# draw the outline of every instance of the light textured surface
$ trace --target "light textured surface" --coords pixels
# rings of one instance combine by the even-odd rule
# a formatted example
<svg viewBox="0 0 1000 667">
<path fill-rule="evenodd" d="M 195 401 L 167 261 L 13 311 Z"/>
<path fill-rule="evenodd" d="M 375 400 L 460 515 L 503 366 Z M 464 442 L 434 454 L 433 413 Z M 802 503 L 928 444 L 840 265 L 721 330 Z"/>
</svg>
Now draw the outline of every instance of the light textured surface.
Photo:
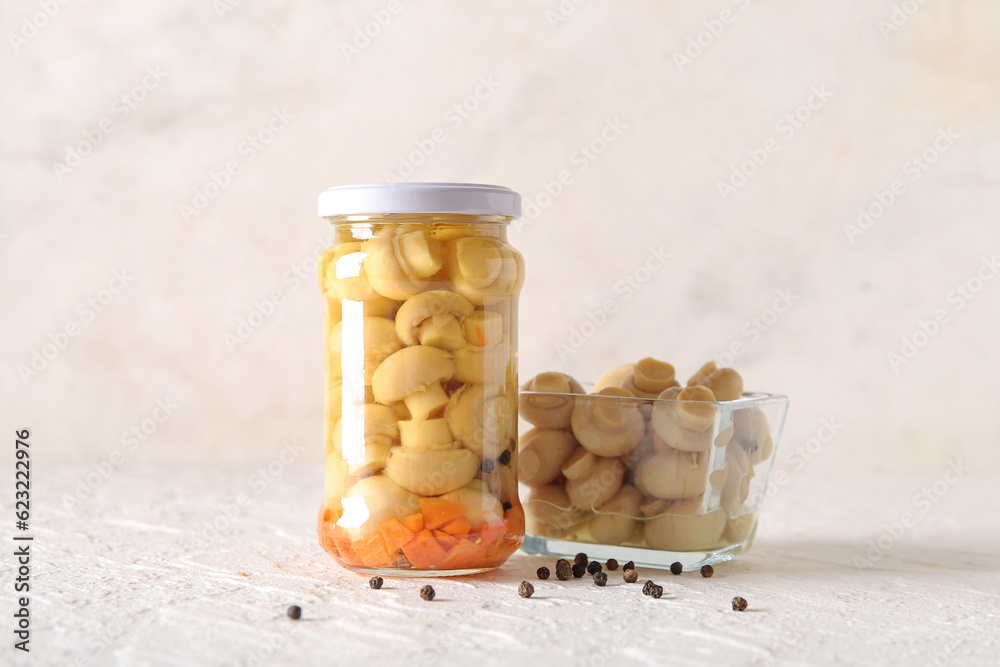
<svg viewBox="0 0 1000 667">
<path fill-rule="evenodd" d="M 1000 245 L 1000 4 L 993 0 L 839 0 L 817 3 L 788 0 L 582 2 L 578 0 L 404 0 L 385 28 L 369 25 L 390 0 L 257 2 L 225 0 L 67 2 L 23 45 L 9 39 L 40 11 L 39 0 L 10 0 L 0 17 L 0 286 L 0 308 L 7 324 L 0 347 L 0 433 L 28 424 L 45 433 L 51 451 L 64 459 L 99 460 L 121 445 L 122 434 L 152 418 L 158 398 L 179 406 L 131 460 L 268 461 L 288 437 L 316 443 L 321 438 L 321 311 L 310 262 L 330 230 L 315 218 L 316 194 L 332 184 L 383 180 L 406 162 L 420 162 L 408 179 L 499 182 L 525 194 L 529 222 L 510 234 L 527 259 L 520 334 L 522 375 L 561 369 L 592 381 L 608 366 L 648 354 L 667 358 L 686 374 L 735 342 L 746 348 L 734 362 L 754 390 L 784 392 L 793 398 L 785 442 L 804 442 L 831 416 L 846 426 L 822 456 L 823 469 L 935 472 L 955 455 L 1000 473 L 1000 421 L 989 416 L 1000 397 L 994 371 L 1000 364 L 1000 279 L 984 282 L 971 300 L 947 300 Z M 771 138 L 779 147 L 739 190 L 723 200 L 716 185 Z M 950 318 L 897 373 L 886 360 L 940 308 Z M 906 190 L 853 244 L 844 230 L 898 178 Z M 55 169 L 105 118 L 114 129 L 67 175 Z M 823 86 L 831 95 L 792 134 L 775 126 Z M 276 108 L 294 116 L 259 150 L 244 142 L 268 128 Z M 163 69 L 132 109 L 119 102 L 147 77 L 147 67 Z M 178 209 L 207 188 L 214 198 L 187 223 Z M 926 150 L 936 159 L 913 181 L 906 163 Z M 794 304 L 779 317 L 768 311 L 779 290 L 790 290 Z M 345 53 L 361 29 L 377 34 L 359 54 Z M 131 278 L 119 294 L 101 292 L 123 267 Z M 59 351 L 51 340 L 71 322 L 81 328 Z M 934 140 L 949 126 L 959 137 L 935 155 Z M 689 65 L 674 61 L 698 39 L 706 44 Z M 653 248 L 671 257 L 646 273 Z M 38 376 L 19 374 L 42 351 Z M 889 25 L 902 4 L 916 10 Z M 717 38 L 718 22 L 724 9 L 733 13 Z M 240 173 L 219 176 L 232 160 Z M 594 140 L 593 160 L 579 149 Z M 85 301 L 107 300 L 97 313 Z"/>
<path fill-rule="evenodd" d="M 853 564 L 902 512 L 913 508 L 911 498 L 936 479 L 902 476 L 793 477 L 769 502 L 754 550 L 743 560 L 717 567 L 713 579 L 643 569 L 639 583 L 650 577 L 665 586 L 662 600 L 643 597 L 640 584 L 624 585 L 617 571 L 603 590 L 584 580 L 538 582 L 533 570 L 552 561 L 518 554 L 499 571 L 474 577 L 432 580 L 438 598 L 427 604 L 417 594 L 425 580 L 388 580 L 381 591 L 369 590 L 365 578 L 340 570 L 316 544 L 314 518 L 322 483 L 317 470 L 301 465 L 286 466 L 269 484 L 252 468 L 226 470 L 176 466 L 120 468 L 85 501 L 63 508 L 60 498 L 91 470 L 87 467 L 60 465 L 35 469 L 33 628 L 31 662 L 15 655 L 13 664 L 143 666 L 385 664 L 427 665 L 514 664 L 581 665 L 732 665 L 777 664 L 994 665 L 1000 662 L 1000 518 L 992 511 L 998 477 L 967 475 L 953 485 L 869 568 Z M 522 578 L 535 583 L 535 597 L 524 601 L 515 591 Z M 730 610 L 734 595 L 746 597 L 751 608 L 741 615 Z M 302 605 L 304 618 L 294 623 L 283 615 L 289 604 Z M 251 499 L 229 519 L 220 519 L 242 493 Z M 13 608 L 11 589 L 0 592 L 3 609 Z M 218 535 L 205 533 L 211 521 L 218 521 Z M 10 545 L 10 531 L 5 520 L 1 539 Z M 13 655 L 5 639 L 2 656 Z"/>
</svg>

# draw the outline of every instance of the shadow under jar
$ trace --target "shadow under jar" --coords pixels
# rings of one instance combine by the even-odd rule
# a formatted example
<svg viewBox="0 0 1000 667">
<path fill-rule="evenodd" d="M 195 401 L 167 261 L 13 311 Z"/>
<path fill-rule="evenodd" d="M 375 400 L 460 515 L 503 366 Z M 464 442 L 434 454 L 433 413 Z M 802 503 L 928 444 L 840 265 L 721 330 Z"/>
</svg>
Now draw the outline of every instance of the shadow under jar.
<svg viewBox="0 0 1000 667">
<path fill-rule="evenodd" d="M 506 225 L 520 215 L 520 195 L 504 187 L 471 184 L 409 183 L 335 187 L 319 195 L 319 213 L 334 225 L 335 241 L 320 257 L 318 272 L 325 305 L 325 492 L 318 523 L 320 545 L 342 565 L 359 572 L 408 576 L 458 575 L 486 571 L 501 565 L 524 541 L 524 513 L 517 494 L 517 300 L 524 276 L 523 258 L 506 240 Z"/>
<path fill-rule="evenodd" d="M 521 391 L 520 477 L 526 492 L 527 535 L 523 549 L 534 554 L 571 557 L 582 549 L 593 559 L 633 560 L 637 565 L 666 568 L 675 562 L 693 568 L 734 559 L 752 546 L 788 404 L 786 396 L 746 392 L 740 399 L 723 402 L 633 398 L 610 395 Z M 549 414 L 563 417 L 550 423 Z"/>
</svg>

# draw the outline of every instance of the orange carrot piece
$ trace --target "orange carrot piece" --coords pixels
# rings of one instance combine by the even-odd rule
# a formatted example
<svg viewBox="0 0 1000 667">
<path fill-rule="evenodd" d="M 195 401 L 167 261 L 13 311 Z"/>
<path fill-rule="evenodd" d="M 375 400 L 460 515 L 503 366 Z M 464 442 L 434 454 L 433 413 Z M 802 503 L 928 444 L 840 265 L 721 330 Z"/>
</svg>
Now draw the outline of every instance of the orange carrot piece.
<svg viewBox="0 0 1000 667">
<path fill-rule="evenodd" d="M 445 559 L 437 565 L 443 569 L 460 569 L 472 567 L 474 563 L 482 559 L 486 552 L 485 548 L 481 544 L 477 544 L 472 540 L 464 539 L 460 539 L 455 546 L 450 549 Z"/>
<path fill-rule="evenodd" d="M 496 543 L 502 540 L 506 532 L 506 524 L 503 522 L 496 522 L 494 523 L 487 523 L 482 526 L 480 534 L 482 538 L 482 542 L 488 549 Z"/>
<path fill-rule="evenodd" d="M 415 569 L 422 569 L 433 567 L 446 558 L 447 554 L 430 529 L 425 529 L 417 533 L 413 539 L 402 547 L 403 552 Z"/>
<path fill-rule="evenodd" d="M 352 545 L 357 556 L 363 565 L 374 567 L 384 567 L 392 564 L 392 559 L 386 547 L 383 537 L 379 534 L 374 534 L 353 541 Z"/>
<path fill-rule="evenodd" d="M 468 519 L 464 517 L 458 517 L 443 525 L 440 529 L 441 530 L 453 536 L 463 536 L 468 535 L 471 529 L 471 525 Z"/>
<path fill-rule="evenodd" d="M 414 534 L 418 533 L 424 528 L 425 524 L 423 514 L 418 513 L 405 516 L 402 522 L 406 528 L 408 528 Z"/>
<path fill-rule="evenodd" d="M 458 538 L 440 530 L 433 530 L 435 537 L 446 551 L 450 550 L 458 542 Z"/>
<path fill-rule="evenodd" d="M 380 529 L 384 542 L 386 550 L 390 553 L 394 553 L 413 538 L 415 533 L 397 519 L 391 519 L 382 525 Z"/>
<path fill-rule="evenodd" d="M 424 516 L 425 525 L 429 528 L 436 529 L 452 520 L 464 515 L 467 509 L 460 503 L 439 499 L 441 498 L 420 498 L 421 510 Z"/>
</svg>

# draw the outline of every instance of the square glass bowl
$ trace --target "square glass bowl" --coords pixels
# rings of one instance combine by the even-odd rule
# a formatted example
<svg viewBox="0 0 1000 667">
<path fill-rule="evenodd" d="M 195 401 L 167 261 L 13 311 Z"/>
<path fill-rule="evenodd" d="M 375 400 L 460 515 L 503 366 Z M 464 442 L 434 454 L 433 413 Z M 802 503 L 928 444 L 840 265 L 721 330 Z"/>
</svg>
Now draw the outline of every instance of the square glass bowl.
<svg viewBox="0 0 1000 667">
<path fill-rule="evenodd" d="M 788 406 L 787 396 L 765 393 L 744 393 L 740 399 L 722 402 L 630 398 L 592 394 L 563 394 L 521 391 L 520 399 L 518 472 L 526 516 L 526 538 L 522 549 L 533 554 L 571 558 L 582 550 L 593 560 L 634 561 L 637 565 L 665 568 L 678 561 L 687 569 L 731 560 L 746 552 L 752 545 Z"/>
</svg>

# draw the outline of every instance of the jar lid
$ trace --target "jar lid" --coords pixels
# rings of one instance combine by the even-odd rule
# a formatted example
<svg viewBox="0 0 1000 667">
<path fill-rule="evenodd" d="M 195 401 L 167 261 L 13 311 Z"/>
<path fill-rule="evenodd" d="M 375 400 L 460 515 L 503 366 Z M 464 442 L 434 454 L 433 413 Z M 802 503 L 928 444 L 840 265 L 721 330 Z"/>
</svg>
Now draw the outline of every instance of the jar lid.
<svg viewBox="0 0 1000 667">
<path fill-rule="evenodd" d="M 495 215 L 516 218 L 521 216 L 521 196 L 509 188 L 492 185 L 464 183 L 377 183 L 339 186 L 333 187 L 321 193 L 318 200 L 318 213 L 320 217 L 347 215 L 425 213 L 479 215 Z"/>
</svg>

